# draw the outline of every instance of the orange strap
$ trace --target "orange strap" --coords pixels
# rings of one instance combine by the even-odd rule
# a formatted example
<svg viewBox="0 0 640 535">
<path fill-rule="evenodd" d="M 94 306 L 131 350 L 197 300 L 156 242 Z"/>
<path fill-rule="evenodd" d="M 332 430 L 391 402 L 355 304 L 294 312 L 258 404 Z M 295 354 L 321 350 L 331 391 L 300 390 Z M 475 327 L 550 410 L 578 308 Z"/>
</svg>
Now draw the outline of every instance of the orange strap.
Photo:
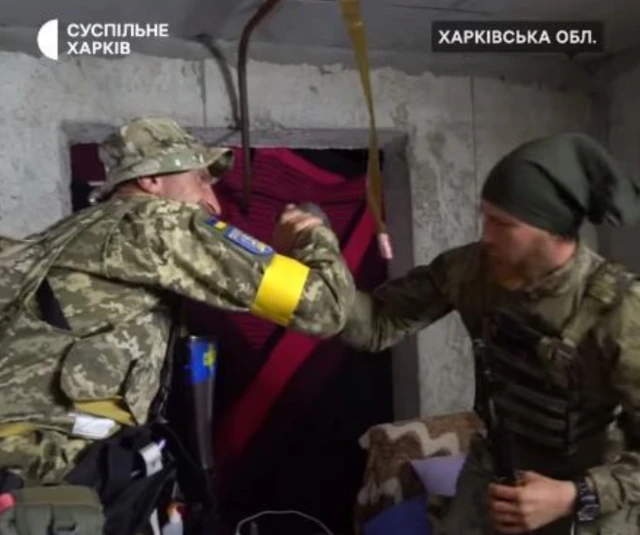
<svg viewBox="0 0 640 535">
<path fill-rule="evenodd" d="M 367 183 L 368 205 L 374 218 L 378 235 L 378 243 L 381 255 L 386 259 L 392 258 L 392 249 L 390 239 L 383 219 L 382 182 L 380 167 L 379 152 L 374 110 L 370 79 L 366 38 L 359 0 L 340 0 L 343 18 L 349 32 L 360 74 L 361 81 L 367 102 L 370 121 L 369 142 L 369 153 L 367 174 L 368 178 Z"/>
</svg>

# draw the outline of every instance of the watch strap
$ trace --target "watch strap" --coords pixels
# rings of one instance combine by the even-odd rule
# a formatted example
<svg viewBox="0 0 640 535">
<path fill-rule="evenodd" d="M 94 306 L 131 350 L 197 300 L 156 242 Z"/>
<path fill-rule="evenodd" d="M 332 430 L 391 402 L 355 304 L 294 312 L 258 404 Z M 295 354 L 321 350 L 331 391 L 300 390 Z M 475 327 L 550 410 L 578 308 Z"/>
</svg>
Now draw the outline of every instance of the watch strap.
<svg viewBox="0 0 640 535">
<path fill-rule="evenodd" d="M 599 515 L 599 501 L 597 495 L 590 485 L 585 477 L 581 477 L 573 481 L 576 487 L 577 493 L 575 505 L 575 513 L 576 517 L 579 522 L 590 522 L 595 520 Z"/>
</svg>

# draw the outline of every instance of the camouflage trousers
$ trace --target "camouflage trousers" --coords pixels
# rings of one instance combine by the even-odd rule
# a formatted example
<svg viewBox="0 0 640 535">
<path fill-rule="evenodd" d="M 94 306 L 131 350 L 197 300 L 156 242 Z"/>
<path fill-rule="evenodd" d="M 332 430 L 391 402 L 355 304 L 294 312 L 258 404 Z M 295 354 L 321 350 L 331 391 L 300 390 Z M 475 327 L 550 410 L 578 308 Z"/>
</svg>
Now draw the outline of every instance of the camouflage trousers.
<svg viewBox="0 0 640 535">
<path fill-rule="evenodd" d="M 9 469 L 23 479 L 26 485 L 53 484 L 59 483 L 71 469 L 77 457 L 92 441 L 68 436 L 66 434 L 50 430 L 35 431 L 21 435 L 11 436 L 0 439 L 0 468 Z"/>
<path fill-rule="evenodd" d="M 500 535 L 492 527 L 488 512 L 488 486 L 492 479 L 492 462 L 483 438 L 479 435 L 472 438 L 469 454 L 457 481 L 456 494 L 442 519 L 433 519 L 433 535 Z M 571 519 L 563 519 L 535 531 L 530 535 L 640 535 L 640 507 L 630 507 L 601 517 L 598 521 L 588 525 L 575 526 Z"/>
</svg>

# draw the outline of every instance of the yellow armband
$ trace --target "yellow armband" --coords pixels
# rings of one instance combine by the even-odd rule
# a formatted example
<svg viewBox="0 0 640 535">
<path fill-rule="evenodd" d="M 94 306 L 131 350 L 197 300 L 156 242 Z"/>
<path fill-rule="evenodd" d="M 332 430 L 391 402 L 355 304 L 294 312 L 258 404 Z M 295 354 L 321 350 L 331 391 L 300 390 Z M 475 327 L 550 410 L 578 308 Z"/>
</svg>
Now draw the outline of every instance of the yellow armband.
<svg viewBox="0 0 640 535">
<path fill-rule="evenodd" d="M 255 315 L 271 321 L 282 326 L 288 326 L 301 298 L 310 269 L 305 265 L 292 258 L 275 254 L 265 271 L 250 311 Z"/>
</svg>

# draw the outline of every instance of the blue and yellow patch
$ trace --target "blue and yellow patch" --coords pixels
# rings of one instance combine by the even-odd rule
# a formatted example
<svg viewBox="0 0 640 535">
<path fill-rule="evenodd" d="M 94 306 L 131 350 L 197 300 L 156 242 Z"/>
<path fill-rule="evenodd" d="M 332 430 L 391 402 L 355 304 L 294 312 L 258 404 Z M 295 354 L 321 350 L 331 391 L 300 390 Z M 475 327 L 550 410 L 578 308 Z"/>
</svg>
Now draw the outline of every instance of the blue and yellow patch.
<svg viewBox="0 0 640 535">
<path fill-rule="evenodd" d="M 234 227 L 229 226 L 224 232 L 224 236 L 232 242 L 248 251 L 249 252 L 256 255 L 267 256 L 273 254 L 273 248 Z"/>
<path fill-rule="evenodd" d="M 218 230 L 223 230 L 229 226 L 226 222 L 220 220 L 215 217 L 212 217 L 207 220 L 207 225 L 211 226 L 217 229 Z"/>
<path fill-rule="evenodd" d="M 214 217 L 212 217 L 207 220 L 207 224 L 223 232 L 223 236 L 230 241 L 254 255 L 265 256 L 273 255 L 274 251 L 272 247 L 254 238 L 248 234 L 233 226 Z"/>
<path fill-rule="evenodd" d="M 189 373 L 190 383 L 200 383 L 208 380 L 216 375 L 217 365 L 217 343 L 213 340 L 206 337 L 201 337 L 195 336 L 190 338 L 188 349 L 188 360 L 187 369 Z"/>
</svg>

